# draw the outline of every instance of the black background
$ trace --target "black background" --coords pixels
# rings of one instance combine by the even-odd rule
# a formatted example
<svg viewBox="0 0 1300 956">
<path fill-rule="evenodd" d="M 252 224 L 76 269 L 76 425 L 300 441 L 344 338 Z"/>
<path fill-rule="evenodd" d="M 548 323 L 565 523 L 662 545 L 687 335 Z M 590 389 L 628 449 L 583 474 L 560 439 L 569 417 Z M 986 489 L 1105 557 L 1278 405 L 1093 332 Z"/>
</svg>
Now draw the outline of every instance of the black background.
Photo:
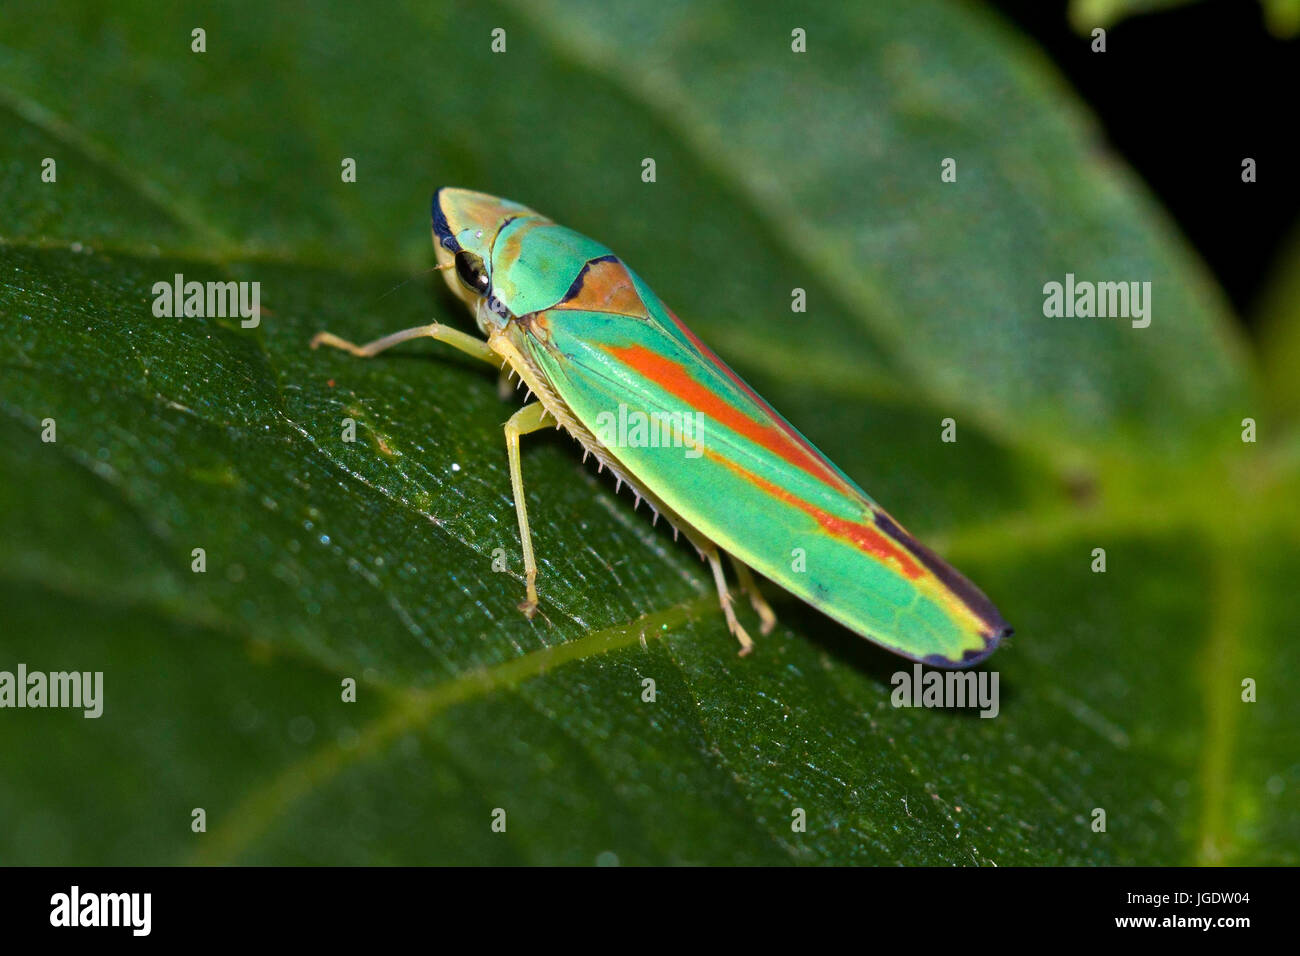
<svg viewBox="0 0 1300 956">
<path fill-rule="evenodd" d="M 1295 129 L 1300 108 L 1300 39 L 1281 40 L 1268 32 L 1257 0 L 1217 0 L 1191 3 L 1126 19 L 1107 28 L 1106 53 L 1091 52 L 1092 39 L 1070 25 L 1065 0 L 990 0 L 1050 57 L 1097 116 L 1112 146 L 1142 176 L 1221 283 L 1244 323 L 1252 325 L 1259 296 L 1277 264 L 1276 257 L 1300 221 L 1300 178 L 1296 177 Z M 1257 183 L 1241 182 L 1241 162 L 1246 156 L 1257 160 Z"/>
</svg>

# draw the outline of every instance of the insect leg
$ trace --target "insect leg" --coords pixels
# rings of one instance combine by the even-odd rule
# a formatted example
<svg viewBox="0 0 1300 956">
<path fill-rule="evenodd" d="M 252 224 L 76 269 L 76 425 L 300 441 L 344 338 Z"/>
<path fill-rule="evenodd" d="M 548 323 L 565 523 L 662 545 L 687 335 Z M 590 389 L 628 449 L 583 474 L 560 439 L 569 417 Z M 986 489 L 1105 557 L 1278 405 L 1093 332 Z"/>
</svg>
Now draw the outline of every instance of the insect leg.
<svg viewBox="0 0 1300 956">
<path fill-rule="evenodd" d="M 741 589 L 747 594 L 753 607 L 760 619 L 760 633 L 765 636 L 771 633 L 777 622 L 776 615 L 763 596 L 753 575 L 748 567 L 733 555 L 729 555 L 737 574 Z"/>
<path fill-rule="evenodd" d="M 504 426 L 513 494 L 518 518 L 526 581 L 526 599 L 519 607 L 531 619 L 537 610 L 538 600 L 535 585 L 537 571 L 528 520 L 524 495 L 520 456 L 519 437 L 546 427 L 554 427 L 554 421 L 546 423 L 544 406 L 539 402 L 533 402 L 516 411 Z"/>
<path fill-rule="evenodd" d="M 432 323 L 397 332 L 360 346 L 327 332 L 319 332 L 311 340 L 310 347 L 314 349 L 322 345 L 338 348 L 360 357 L 371 357 L 391 347 L 414 338 L 429 337 L 443 342 L 465 353 L 500 368 L 503 360 L 482 340 L 439 323 Z"/>
<path fill-rule="evenodd" d="M 720 555 L 715 545 L 708 543 L 701 549 L 705 558 L 710 564 L 722 609 L 730 631 L 741 644 L 740 656 L 746 656 L 752 651 L 754 643 L 736 617 L 732 605 L 732 598 L 726 582 Z"/>
</svg>

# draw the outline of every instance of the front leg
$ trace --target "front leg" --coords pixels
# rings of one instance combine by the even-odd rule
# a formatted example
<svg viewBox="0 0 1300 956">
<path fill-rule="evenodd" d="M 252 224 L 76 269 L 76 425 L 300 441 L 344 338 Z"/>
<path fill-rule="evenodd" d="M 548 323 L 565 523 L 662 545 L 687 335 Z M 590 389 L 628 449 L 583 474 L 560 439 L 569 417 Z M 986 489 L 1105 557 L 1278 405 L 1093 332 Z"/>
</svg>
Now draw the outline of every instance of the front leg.
<svg viewBox="0 0 1300 956">
<path fill-rule="evenodd" d="M 322 345 L 338 348 L 360 357 L 372 357 L 398 344 L 418 337 L 429 337 L 443 342 L 467 354 L 500 368 L 503 364 L 503 359 L 489 347 L 487 342 L 439 323 L 406 329 L 359 346 L 328 332 L 319 332 L 311 339 L 310 348 L 315 349 Z"/>
<path fill-rule="evenodd" d="M 516 411 L 504 426 L 513 494 L 518 518 L 525 571 L 526 587 L 526 600 L 518 606 L 530 620 L 536 612 L 538 601 L 535 585 L 537 571 L 529 527 L 524 494 L 520 456 L 519 436 L 547 427 L 546 410 L 540 402 L 533 402 Z M 554 427 L 553 421 L 549 424 Z"/>
</svg>

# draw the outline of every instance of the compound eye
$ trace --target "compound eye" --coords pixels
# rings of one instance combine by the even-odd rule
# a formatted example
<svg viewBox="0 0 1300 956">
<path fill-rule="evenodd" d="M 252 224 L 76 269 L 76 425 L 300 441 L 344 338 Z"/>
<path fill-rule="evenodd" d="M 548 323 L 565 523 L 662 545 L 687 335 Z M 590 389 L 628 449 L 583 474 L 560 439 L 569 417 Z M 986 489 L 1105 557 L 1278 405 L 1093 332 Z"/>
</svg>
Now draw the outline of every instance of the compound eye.
<svg viewBox="0 0 1300 956">
<path fill-rule="evenodd" d="M 474 253 L 462 250 L 455 255 L 455 268 L 460 281 L 470 290 L 479 295 L 486 295 L 490 287 L 490 280 L 483 267 L 482 259 Z"/>
</svg>

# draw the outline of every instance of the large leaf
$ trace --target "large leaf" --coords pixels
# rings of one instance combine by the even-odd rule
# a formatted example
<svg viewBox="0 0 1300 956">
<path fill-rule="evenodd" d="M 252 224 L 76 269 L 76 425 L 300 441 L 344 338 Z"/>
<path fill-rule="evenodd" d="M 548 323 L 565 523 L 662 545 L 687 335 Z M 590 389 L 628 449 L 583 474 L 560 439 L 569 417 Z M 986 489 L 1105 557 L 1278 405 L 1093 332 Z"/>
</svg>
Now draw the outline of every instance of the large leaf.
<svg viewBox="0 0 1300 956">
<path fill-rule="evenodd" d="M 0 70 L 2 228 L 0 578 L 9 624 L 0 640 L 0 669 L 104 671 L 105 715 L 0 710 L 0 859 L 12 862 L 701 862 L 1108 863 L 1296 861 L 1296 643 L 1285 601 L 1299 568 L 1294 468 L 1267 443 L 1241 443 L 1241 418 L 1263 416 L 1252 372 L 1215 287 L 1039 55 L 981 8 L 936 2 L 803 11 L 737 3 L 490 3 L 378 13 L 346 5 L 278 12 L 255 3 L 200 11 L 5 4 Z M 555 435 L 529 439 L 524 471 L 541 569 L 542 614 L 527 621 L 501 427 L 510 410 L 490 373 L 429 343 L 366 361 L 305 348 L 322 327 L 359 340 L 436 318 L 470 327 L 429 269 L 428 196 L 440 184 L 468 185 L 528 202 L 611 245 L 782 410 L 904 521 L 950 556 L 994 597 L 1019 632 L 989 663 L 1002 680 L 999 717 L 890 707 L 890 675 L 904 665 L 791 599 L 776 600 L 783 625 L 743 661 L 723 626 L 705 569 Z M 267 313 L 256 330 L 229 319 L 155 318 L 151 286 L 174 276 L 260 281 Z M 1042 284 L 1064 276 L 1153 282 L 1153 324 L 1043 317 Z M 1259 702 L 1240 703 L 1242 678 L 1258 680 Z M 958 183 L 939 181 L 943 158 L 957 158 Z M 57 159 L 58 182 L 40 183 L 42 158 Z M 808 291 L 808 313 L 789 312 L 794 287 Z M 340 182 L 342 158 L 357 159 L 358 182 Z M 345 677 L 360 681 L 357 703 L 340 701 Z M 506 29 L 508 53 L 489 51 L 493 28 Z M 808 53 L 790 52 L 793 28 L 807 30 Z M 206 29 L 207 53 L 189 51 L 193 28 Z M 939 441 L 946 417 L 958 421 L 957 443 Z M 507 833 L 491 831 L 494 807 L 508 811 Z M 1090 571 L 1096 547 L 1107 549 L 1107 573 Z M 207 572 L 191 572 L 192 549 L 205 548 Z M 656 159 L 657 182 L 641 182 L 644 157 Z"/>
</svg>

